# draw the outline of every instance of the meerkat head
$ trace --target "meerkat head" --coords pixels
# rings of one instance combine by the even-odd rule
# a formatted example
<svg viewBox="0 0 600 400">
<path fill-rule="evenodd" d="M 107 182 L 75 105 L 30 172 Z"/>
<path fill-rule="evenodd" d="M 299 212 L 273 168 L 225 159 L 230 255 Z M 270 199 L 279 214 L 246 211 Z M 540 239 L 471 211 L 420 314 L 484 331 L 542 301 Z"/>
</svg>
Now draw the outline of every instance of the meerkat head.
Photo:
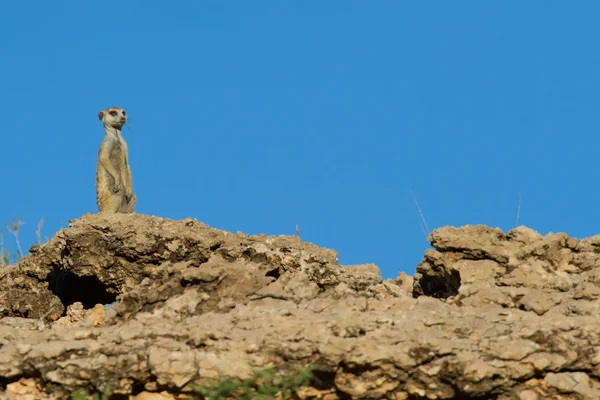
<svg viewBox="0 0 600 400">
<path fill-rule="evenodd" d="M 99 112 L 98 117 L 104 124 L 104 125 L 119 129 L 123 127 L 127 120 L 127 116 L 125 110 L 121 108 L 115 107 L 111 107 Z"/>
</svg>

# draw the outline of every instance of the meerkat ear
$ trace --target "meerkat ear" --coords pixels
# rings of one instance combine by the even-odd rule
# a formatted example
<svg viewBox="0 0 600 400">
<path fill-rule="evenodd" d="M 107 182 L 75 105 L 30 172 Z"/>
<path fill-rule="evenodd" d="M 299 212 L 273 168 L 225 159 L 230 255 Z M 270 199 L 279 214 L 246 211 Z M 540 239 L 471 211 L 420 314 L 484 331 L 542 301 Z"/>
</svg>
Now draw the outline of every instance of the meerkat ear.
<svg viewBox="0 0 600 400">
<path fill-rule="evenodd" d="M 98 115 L 99 120 L 103 121 L 101 120 L 103 120 L 104 112 L 102 111 L 100 111 Z"/>
</svg>

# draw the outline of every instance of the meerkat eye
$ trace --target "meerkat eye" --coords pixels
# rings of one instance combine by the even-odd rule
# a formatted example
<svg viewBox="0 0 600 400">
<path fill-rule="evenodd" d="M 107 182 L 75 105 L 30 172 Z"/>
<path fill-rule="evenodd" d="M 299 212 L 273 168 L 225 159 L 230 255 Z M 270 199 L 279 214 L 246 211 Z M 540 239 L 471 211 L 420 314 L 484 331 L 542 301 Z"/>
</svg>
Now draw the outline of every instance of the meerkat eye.
<svg viewBox="0 0 600 400">
<path fill-rule="evenodd" d="M 110 111 L 109 114 L 112 116 L 116 116 L 117 114 L 117 112 L 113 110 L 114 111 Z"/>
<path fill-rule="evenodd" d="M 125 117 L 126 113 L 124 110 L 122 113 Z"/>
</svg>

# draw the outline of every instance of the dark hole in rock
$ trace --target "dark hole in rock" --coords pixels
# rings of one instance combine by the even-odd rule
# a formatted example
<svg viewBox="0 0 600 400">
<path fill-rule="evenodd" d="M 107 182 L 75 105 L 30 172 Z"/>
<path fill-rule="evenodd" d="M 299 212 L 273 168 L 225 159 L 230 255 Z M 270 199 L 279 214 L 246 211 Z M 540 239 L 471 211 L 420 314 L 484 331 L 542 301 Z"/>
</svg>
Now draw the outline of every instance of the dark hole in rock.
<svg viewBox="0 0 600 400">
<path fill-rule="evenodd" d="M 133 384 L 132 390 L 132 394 L 137 396 L 141 393 L 146 391 L 145 388 L 145 384 L 142 382 L 136 380 Z M 152 383 L 158 387 L 158 383 L 154 381 L 155 382 L 150 382 Z M 132 397 L 128 396 L 123 399 L 128 400 Z"/>
<path fill-rule="evenodd" d="M 272 277 L 276 280 L 279 279 L 280 275 L 279 268 L 274 268 L 273 270 L 269 271 L 264 275 L 268 277 Z"/>
<path fill-rule="evenodd" d="M 59 297 L 65 308 L 76 302 L 82 302 L 84 309 L 91 309 L 97 304 L 103 305 L 112 303 L 116 300 L 117 294 L 108 292 L 103 284 L 94 276 L 80 276 L 68 271 L 53 271 L 48 275 L 49 289 L 58 297 Z"/>
<path fill-rule="evenodd" d="M 312 370 L 312 376 L 311 383 L 316 389 L 323 390 L 328 390 L 335 387 L 335 372 L 318 370 Z"/>
<path fill-rule="evenodd" d="M 448 273 L 446 273 L 444 277 L 438 276 L 423 276 L 420 280 L 420 284 L 424 295 L 439 298 L 446 298 L 457 295 L 461 284 L 461 280 L 459 272 L 453 269 Z"/>
</svg>

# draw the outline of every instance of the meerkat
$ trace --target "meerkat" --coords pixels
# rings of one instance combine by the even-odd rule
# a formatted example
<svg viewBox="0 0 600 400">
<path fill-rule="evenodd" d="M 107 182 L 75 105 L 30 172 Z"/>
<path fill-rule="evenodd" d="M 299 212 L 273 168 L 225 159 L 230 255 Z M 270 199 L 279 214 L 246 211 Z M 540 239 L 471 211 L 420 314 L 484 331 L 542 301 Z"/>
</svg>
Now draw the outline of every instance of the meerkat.
<svg viewBox="0 0 600 400">
<path fill-rule="evenodd" d="M 121 108 L 115 107 L 110 107 L 98 113 L 98 119 L 104 123 L 105 136 L 98 152 L 98 157 L 96 173 L 96 202 L 100 212 L 121 213 L 133 213 L 136 203 L 136 197 L 132 190 L 132 178 L 128 158 L 128 147 L 122 136 L 121 130 L 128 118 L 125 111 Z"/>
</svg>

